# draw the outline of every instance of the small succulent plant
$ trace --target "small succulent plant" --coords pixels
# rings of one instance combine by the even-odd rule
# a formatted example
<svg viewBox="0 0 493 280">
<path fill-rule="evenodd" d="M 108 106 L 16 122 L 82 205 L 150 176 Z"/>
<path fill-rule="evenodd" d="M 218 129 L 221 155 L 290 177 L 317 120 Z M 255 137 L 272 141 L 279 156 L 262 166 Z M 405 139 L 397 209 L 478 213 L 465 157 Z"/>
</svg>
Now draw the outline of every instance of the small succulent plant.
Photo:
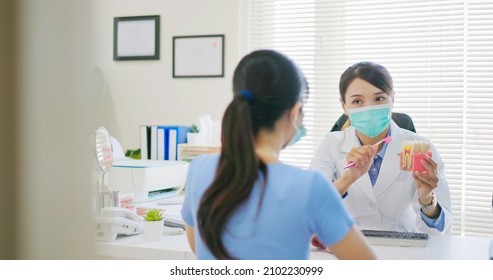
<svg viewBox="0 0 493 280">
<path fill-rule="evenodd" d="M 153 209 L 148 210 L 148 211 L 144 217 L 145 220 L 148 221 L 158 221 L 163 220 L 163 215 L 161 211 L 161 210 L 153 208 L 155 209 Z"/>
<path fill-rule="evenodd" d="M 194 123 L 191 127 L 189 132 L 192 133 L 198 133 L 199 131 L 198 127 L 197 127 Z"/>
</svg>

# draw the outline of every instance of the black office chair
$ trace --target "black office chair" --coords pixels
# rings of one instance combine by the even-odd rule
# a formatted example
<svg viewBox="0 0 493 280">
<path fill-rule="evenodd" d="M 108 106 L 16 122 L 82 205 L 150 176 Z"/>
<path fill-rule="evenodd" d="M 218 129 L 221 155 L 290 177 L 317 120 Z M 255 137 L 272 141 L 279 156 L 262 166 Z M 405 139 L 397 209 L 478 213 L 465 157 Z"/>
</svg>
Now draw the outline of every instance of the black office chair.
<svg viewBox="0 0 493 280">
<path fill-rule="evenodd" d="M 416 132 L 416 130 L 413 122 L 410 116 L 404 113 L 400 113 L 394 112 L 392 114 L 392 120 L 400 127 L 404 129 L 409 130 L 413 132 Z M 348 116 L 344 114 L 342 114 L 332 127 L 330 131 L 339 131 L 343 128 L 345 128 L 344 126 L 348 120 Z"/>
</svg>

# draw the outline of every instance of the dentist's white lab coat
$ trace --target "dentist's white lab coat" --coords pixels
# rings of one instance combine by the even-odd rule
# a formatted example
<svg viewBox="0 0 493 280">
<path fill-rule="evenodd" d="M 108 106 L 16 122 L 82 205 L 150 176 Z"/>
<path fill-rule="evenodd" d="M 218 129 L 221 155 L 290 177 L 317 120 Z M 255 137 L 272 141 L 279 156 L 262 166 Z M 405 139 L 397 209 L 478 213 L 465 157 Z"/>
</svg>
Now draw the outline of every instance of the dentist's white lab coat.
<svg viewBox="0 0 493 280">
<path fill-rule="evenodd" d="M 439 180 L 438 187 L 434 190 L 438 203 L 444 211 L 445 223 L 443 233 L 427 226 L 421 217 L 415 181 L 412 177 L 412 171 L 400 171 L 400 153 L 403 141 L 408 140 L 430 141 L 426 138 L 410 131 L 399 128 L 392 120 L 390 125 L 392 140 L 387 147 L 375 186 L 373 188 L 368 173 L 361 176 L 348 190 L 348 194 L 344 199 L 345 203 L 356 222 L 361 229 L 374 229 L 432 233 L 437 234 L 450 233 L 453 221 L 451 210 L 450 192 L 444 171 L 444 165 L 435 147 L 431 145 L 432 158 L 436 162 Z M 319 146 L 309 168 L 321 170 L 331 182 L 339 178 L 345 173 L 344 167 L 347 162 L 346 156 L 353 148 L 361 145 L 356 135 L 354 127 L 349 127 L 343 131 L 331 132 L 326 136 Z"/>
</svg>

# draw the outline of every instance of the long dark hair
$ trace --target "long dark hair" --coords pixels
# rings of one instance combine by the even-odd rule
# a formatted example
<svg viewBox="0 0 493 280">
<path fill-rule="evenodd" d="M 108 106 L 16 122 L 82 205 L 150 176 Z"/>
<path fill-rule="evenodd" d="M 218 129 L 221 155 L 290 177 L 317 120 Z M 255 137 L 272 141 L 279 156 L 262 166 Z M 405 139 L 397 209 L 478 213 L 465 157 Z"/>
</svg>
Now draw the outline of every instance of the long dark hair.
<svg viewBox="0 0 493 280">
<path fill-rule="evenodd" d="M 233 89 L 234 97 L 224 113 L 222 124 L 222 149 L 214 180 L 202 197 L 198 212 L 198 229 L 203 240 L 213 255 L 219 259 L 231 259 L 235 258 L 227 251 L 222 242 L 222 233 L 227 223 L 236 210 L 247 200 L 259 176 L 259 171 L 263 173 L 264 182 L 263 194 L 267 177 L 267 165 L 256 156 L 254 145 L 254 139 L 260 129 L 273 129 L 276 121 L 302 98 L 307 89 L 306 80 L 294 63 L 283 54 L 270 50 L 259 50 L 249 54 L 241 60 L 235 70 L 233 80 Z"/>
<path fill-rule="evenodd" d="M 393 96 L 393 81 L 391 76 L 387 69 L 383 66 L 379 64 L 372 62 L 367 61 L 363 61 L 358 63 L 354 64 L 346 69 L 343 73 L 340 78 L 339 87 L 340 97 L 343 102 L 345 102 L 345 94 L 349 85 L 354 79 L 359 78 L 371 84 L 389 95 Z"/>
</svg>

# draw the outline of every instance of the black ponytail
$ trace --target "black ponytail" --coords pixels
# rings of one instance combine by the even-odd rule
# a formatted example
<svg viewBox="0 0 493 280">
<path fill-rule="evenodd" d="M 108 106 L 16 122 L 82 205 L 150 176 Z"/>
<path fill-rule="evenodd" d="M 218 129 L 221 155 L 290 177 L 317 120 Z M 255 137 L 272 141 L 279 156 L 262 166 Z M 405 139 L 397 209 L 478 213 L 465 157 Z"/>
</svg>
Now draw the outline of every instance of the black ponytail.
<svg viewBox="0 0 493 280">
<path fill-rule="evenodd" d="M 257 132 L 261 129 L 273 129 L 274 124 L 279 118 L 299 101 L 306 88 L 306 81 L 296 66 L 286 56 L 274 51 L 265 50 L 253 52 L 242 59 L 236 69 L 233 80 L 233 89 L 235 96 L 224 113 L 222 125 L 222 145 L 220 157 L 214 180 L 202 197 L 197 215 L 199 234 L 213 255 L 219 259 L 234 259 L 222 242 L 222 233 L 228 221 L 238 208 L 248 199 L 261 172 L 263 176 L 263 187 L 259 204 L 260 210 L 267 180 L 267 165 L 256 156 L 254 143 Z"/>
<path fill-rule="evenodd" d="M 202 198 L 198 214 L 198 226 L 202 237 L 212 253 L 219 259 L 233 259 L 224 246 L 221 241 L 222 230 L 232 214 L 249 196 L 257 179 L 259 167 L 265 171 L 265 164 L 262 163 L 255 154 L 253 142 L 254 138 L 250 114 L 250 110 L 246 97 L 236 97 L 226 110 L 224 116 L 224 120 L 222 124 L 222 131 L 227 132 L 222 134 L 222 149 L 215 179 Z"/>
</svg>

